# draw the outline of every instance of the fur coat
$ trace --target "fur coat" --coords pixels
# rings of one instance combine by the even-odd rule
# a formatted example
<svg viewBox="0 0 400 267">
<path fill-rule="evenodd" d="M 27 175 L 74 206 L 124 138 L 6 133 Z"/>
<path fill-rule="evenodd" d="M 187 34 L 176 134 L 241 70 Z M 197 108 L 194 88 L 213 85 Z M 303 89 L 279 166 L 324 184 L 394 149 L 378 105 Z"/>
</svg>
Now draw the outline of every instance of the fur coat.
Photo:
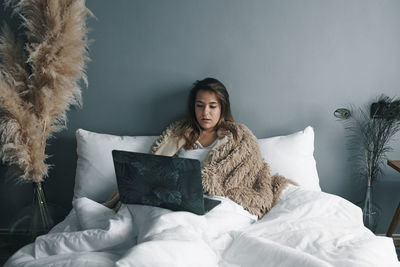
<svg viewBox="0 0 400 267">
<path fill-rule="evenodd" d="M 284 177 L 277 174 L 271 176 L 269 166 L 263 159 L 259 147 L 257 138 L 253 134 L 245 125 L 233 121 L 229 126 L 235 128 L 237 132 L 238 138 L 236 142 L 231 132 L 227 130 L 217 130 L 218 139 L 216 143 L 210 151 L 203 162 L 202 171 L 202 180 L 204 193 L 211 195 L 215 195 L 227 197 L 241 205 L 249 212 L 261 218 L 273 207 L 281 192 L 288 183 L 294 183 Z M 184 138 L 178 138 L 175 133 L 179 126 L 179 121 L 169 126 L 156 141 L 151 148 L 151 153 L 161 155 L 170 156 L 174 156 L 185 143 Z"/>
</svg>

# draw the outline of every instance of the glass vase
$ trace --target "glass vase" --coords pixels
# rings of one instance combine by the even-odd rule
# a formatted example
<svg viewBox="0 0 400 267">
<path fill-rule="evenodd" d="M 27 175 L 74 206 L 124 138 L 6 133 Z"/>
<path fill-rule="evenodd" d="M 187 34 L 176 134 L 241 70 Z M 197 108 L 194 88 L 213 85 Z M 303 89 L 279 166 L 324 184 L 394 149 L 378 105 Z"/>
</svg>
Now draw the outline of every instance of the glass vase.
<svg viewBox="0 0 400 267">
<path fill-rule="evenodd" d="M 54 225 L 54 221 L 52 216 L 49 211 L 48 204 L 46 200 L 44 190 L 41 182 L 33 182 L 33 197 L 31 205 L 28 206 L 22 209 L 12 221 L 9 228 L 10 234 L 10 241 L 16 246 L 28 243 L 33 242 L 37 236 L 47 233 Z"/>
<path fill-rule="evenodd" d="M 365 226 L 373 232 L 375 233 L 379 218 L 380 218 L 381 211 L 378 205 L 376 205 L 373 201 L 373 188 L 370 184 L 369 186 L 368 184 L 364 200 L 363 201 L 360 206 L 361 206 L 363 215 L 363 222 Z"/>
</svg>

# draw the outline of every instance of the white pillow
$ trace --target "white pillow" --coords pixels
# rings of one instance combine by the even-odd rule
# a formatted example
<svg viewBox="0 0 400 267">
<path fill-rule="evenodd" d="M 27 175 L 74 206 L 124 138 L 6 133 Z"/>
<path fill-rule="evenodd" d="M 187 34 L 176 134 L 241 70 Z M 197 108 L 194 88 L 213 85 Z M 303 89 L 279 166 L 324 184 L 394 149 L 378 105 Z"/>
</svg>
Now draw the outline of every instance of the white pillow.
<svg viewBox="0 0 400 267">
<path fill-rule="evenodd" d="M 111 151 L 114 149 L 147 153 L 158 136 L 120 136 L 90 132 L 79 128 L 76 132 L 77 144 L 77 157 L 78 155 L 74 193 L 74 198 L 85 197 L 100 202 L 108 200 L 110 196 L 117 188 L 116 180 Z M 308 126 L 305 130 L 290 135 L 259 139 L 260 148 L 263 157 L 270 165 L 272 174 L 277 173 L 291 179 L 305 188 L 320 191 L 319 180 L 315 160 L 313 156 L 314 146 L 314 133 L 312 127 Z"/>
<path fill-rule="evenodd" d="M 292 180 L 302 187 L 312 190 L 321 191 L 319 183 L 319 179 L 316 166 L 316 162 L 313 155 L 314 149 L 314 132 L 312 127 L 308 126 L 304 130 L 285 136 L 281 136 L 259 139 L 259 144 L 262 155 L 265 161 L 270 164 L 271 174 L 278 173 Z"/>
<path fill-rule="evenodd" d="M 113 149 L 147 153 L 150 151 L 151 144 L 156 140 L 157 136 L 118 136 L 91 132 L 81 129 L 76 130 L 77 148 L 77 165 L 74 192 L 74 198 L 85 197 L 100 202 L 108 200 L 110 196 L 117 188 L 114 166 L 111 152 Z"/>
</svg>

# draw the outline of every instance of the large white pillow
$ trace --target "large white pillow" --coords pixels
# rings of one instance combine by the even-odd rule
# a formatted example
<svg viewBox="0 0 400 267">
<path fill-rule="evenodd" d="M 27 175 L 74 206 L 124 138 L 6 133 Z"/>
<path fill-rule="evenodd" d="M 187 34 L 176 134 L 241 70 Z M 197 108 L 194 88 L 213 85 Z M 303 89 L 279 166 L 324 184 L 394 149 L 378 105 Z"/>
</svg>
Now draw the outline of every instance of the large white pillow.
<svg viewBox="0 0 400 267">
<path fill-rule="evenodd" d="M 114 166 L 111 152 L 113 149 L 145 153 L 149 152 L 151 145 L 158 136 L 120 136 L 90 132 L 79 128 L 76 132 L 77 146 L 77 165 L 74 192 L 74 198 L 85 197 L 100 202 L 106 201 L 117 188 Z"/>
<path fill-rule="evenodd" d="M 271 174 L 278 173 L 292 180 L 302 187 L 312 190 L 321 191 L 319 183 L 319 179 L 316 166 L 316 162 L 313 155 L 314 149 L 314 132 L 312 127 L 308 126 L 304 130 L 285 136 L 281 136 L 259 139 L 259 144 L 262 155 L 264 159 L 270 166 Z"/>
<path fill-rule="evenodd" d="M 85 197 L 100 202 L 105 202 L 117 188 L 113 161 L 111 151 L 115 149 L 138 152 L 148 152 L 153 142 L 156 140 L 157 136 L 120 136 L 90 132 L 79 128 L 76 132 L 77 144 L 77 157 L 78 155 L 74 193 L 74 198 Z M 263 158 L 270 164 L 271 174 L 278 173 L 291 179 L 306 188 L 320 191 L 319 180 L 315 160 L 313 156 L 314 146 L 314 133 L 312 127 L 308 127 L 304 130 L 290 135 L 259 139 L 260 148 Z"/>
</svg>

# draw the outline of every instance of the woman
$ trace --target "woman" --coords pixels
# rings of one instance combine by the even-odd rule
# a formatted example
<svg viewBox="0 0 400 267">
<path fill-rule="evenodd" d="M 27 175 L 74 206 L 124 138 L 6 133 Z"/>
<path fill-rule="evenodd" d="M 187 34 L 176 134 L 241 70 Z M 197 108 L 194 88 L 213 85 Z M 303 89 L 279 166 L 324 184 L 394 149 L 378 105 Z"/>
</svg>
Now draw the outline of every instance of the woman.
<svg viewBox="0 0 400 267">
<path fill-rule="evenodd" d="M 230 108 L 229 95 L 224 85 L 215 78 L 207 78 L 196 82 L 190 92 L 188 104 L 188 113 L 186 118 L 169 126 L 152 146 L 151 153 L 159 155 L 186 157 L 199 159 L 202 163 L 202 177 L 204 194 L 217 195 L 227 197 L 241 205 L 251 213 L 261 218 L 271 209 L 283 189 L 291 181 L 279 175 L 270 176 L 269 165 L 262 158 L 257 139 L 247 127 L 234 121 Z"/>
</svg>

